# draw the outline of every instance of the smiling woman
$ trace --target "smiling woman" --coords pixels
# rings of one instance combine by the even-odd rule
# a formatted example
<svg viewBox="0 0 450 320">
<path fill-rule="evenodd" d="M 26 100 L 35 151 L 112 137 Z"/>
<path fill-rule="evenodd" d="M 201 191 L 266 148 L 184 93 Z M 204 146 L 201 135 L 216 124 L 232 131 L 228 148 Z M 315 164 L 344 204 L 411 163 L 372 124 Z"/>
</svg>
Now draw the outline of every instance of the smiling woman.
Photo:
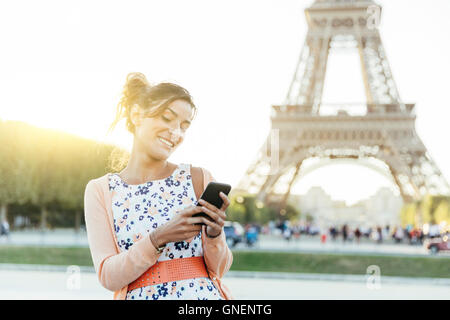
<svg viewBox="0 0 450 320">
<path fill-rule="evenodd" d="M 174 83 L 162 83 L 152 87 L 142 73 L 129 73 L 118 108 L 116 118 L 109 128 L 110 132 L 120 120 L 125 118 L 128 131 L 133 134 L 133 144 L 130 157 L 124 169 L 117 173 L 108 173 L 102 177 L 88 181 L 85 192 L 85 220 L 90 249 L 96 271 L 100 281 L 104 287 L 115 292 L 114 297 L 118 299 L 231 299 L 231 294 L 220 280 L 232 264 L 232 254 L 227 245 L 223 228 L 226 217 L 225 211 L 231 201 L 222 193 L 223 204 L 220 209 L 207 202 L 197 205 L 196 201 L 208 184 L 215 179 L 208 170 L 183 163 L 177 165 L 166 161 L 175 149 L 181 144 L 195 114 L 196 108 L 188 91 Z M 206 213 L 211 219 L 192 216 L 200 212 Z"/>
</svg>

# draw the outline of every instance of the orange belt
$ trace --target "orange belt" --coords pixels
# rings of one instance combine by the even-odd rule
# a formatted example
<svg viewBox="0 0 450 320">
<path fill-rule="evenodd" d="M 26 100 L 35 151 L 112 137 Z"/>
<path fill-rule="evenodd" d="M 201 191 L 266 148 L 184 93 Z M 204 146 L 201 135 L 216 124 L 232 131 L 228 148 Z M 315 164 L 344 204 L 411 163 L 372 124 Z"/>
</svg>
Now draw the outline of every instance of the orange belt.
<svg viewBox="0 0 450 320">
<path fill-rule="evenodd" d="M 128 291 L 143 287 L 167 282 L 202 277 L 209 277 L 204 262 L 203 256 L 182 258 L 158 262 L 151 267 L 137 279 L 128 285 Z"/>
</svg>

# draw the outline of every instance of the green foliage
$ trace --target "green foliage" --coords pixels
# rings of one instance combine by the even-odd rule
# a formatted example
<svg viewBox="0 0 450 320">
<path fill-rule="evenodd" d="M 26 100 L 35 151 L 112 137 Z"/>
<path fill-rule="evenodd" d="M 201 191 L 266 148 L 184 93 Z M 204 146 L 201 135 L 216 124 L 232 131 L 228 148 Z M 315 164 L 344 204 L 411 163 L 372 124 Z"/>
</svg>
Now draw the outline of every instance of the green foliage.
<svg viewBox="0 0 450 320">
<path fill-rule="evenodd" d="M 0 204 L 9 206 L 14 205 L 34 206 L 40 208 L 40 212 L 48 212 L 47 217 L 49 221 L 60 225 L 63 218 L 73 222 L 75 213 L 83 211 L 84 191 L 89 180 L 102 176 L 108 172 L 111 152 L 119 148 L 54 130 L 38 128 L 21 122 L 13 121 L 0 121 Z"/>
<path fill-rule="evenodd" d="M 404 227 L 409 224 L 410 224 L 416 227 L 422 227 L 421 224 L 430 224 L 446 222 L 449 227 L 450 223 L 450 197 L 438 195 L 426 195 L 419 201 L 415 203 L 406 203 L 402 208 L 400 213 L 402 226 Z"/>
<path fill-rule="evenodd" d="M 244 194 L 238 194 L 230 196 L 230 205 L 227 210 L 228 220 L 237 221 L 242 224 L 253 223 L 265 224 L 272 220 L 290 220 L 297 219 L 300 214 L 299 210 L 292 205 L 288 203 L 285 208 L 281 208 L 278 203 L 270 203 L 266 204 L 258 201 L 254 195 Z"/>
<path fill-rule="evenodd" d="M 404 229 L 408 225 L 415 225 L 415 220 L 416 212 L 417 208 L 415 203 L 408 203 L 403 206 L 400 213 L 401 224 Z"/>
</svg>

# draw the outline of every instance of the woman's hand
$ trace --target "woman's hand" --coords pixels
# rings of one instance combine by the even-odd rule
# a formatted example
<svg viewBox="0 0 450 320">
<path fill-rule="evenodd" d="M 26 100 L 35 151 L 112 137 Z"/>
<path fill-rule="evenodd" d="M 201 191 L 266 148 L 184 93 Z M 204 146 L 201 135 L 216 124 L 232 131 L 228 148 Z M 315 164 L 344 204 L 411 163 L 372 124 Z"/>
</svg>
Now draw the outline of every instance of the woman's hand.
<svg viewBox="0 0 450 320">
<path fill-rule="evenodd" d="M 201 205 L 201 211 L 207 214 L 213 220 L 211 221 L 205 217 L 203 221 L 206 225 L 206 232 L 208 236 L 213 237 L 218 236 L 221 232 L 224 225 L 226 219 L 226 215 L 225 211 L 230 203 L 228 198 L 223 192 L 219 192 L 219 196 L 223 199 L 223 203 L 220 209 L 213 205 L 201 199 L 197 202 Z"/>
<path fill-rule="evenodd" d="M 202 212 L 201 207 L 192 205 L 182 210 L 175 214 L 171 220 L 157 228 L 157 229 L 153 231 L 153 236 L 158 247 L 163 245 L 169 242 L 175 242 L 187 240 L 197 235 L 201 230 L 202 225 L 193 225 L 196 223 L 204 223 L 207 219 L 203 217 L 192 217 L 193 214 L 197 213 Z"/>
</svg>

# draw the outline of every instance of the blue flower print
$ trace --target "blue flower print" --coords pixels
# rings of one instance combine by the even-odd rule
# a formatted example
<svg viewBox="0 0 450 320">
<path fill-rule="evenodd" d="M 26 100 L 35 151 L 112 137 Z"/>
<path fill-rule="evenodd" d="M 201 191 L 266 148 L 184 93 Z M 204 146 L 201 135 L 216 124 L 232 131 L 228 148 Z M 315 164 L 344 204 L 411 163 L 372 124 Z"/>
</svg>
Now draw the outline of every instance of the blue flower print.
<svg viewBox="0 0 450 320">
<path fill-rule="evenodd" d="M 131 245 L 132 247 L 133 243 L 132 243 L 130 238 L 128 238 L 127 241 L 121 240 L 119 246 L 120 247 L 122 247 L 126 250 L 128 250 Z"/>
<path fill-rule="evenodd" d="M 181 251 L 184 247 L 184 249 L 188 249 L 189 247 L 189 243 L 184 241 L 179 241 L 181 242 L 175 242 L 174 245 L 176 250 L 180 250 Z"/>
<path fill-rule="evenodd" d="M 164 297 L 168 294 L 168 290 L 166 286 L 163 286 L 159 288 L 158 293 L 160 296 Z"/>
<path fill-rule="evenodd" d="M 168 178 L 164 180 L 164 181 L 167 187 L 172 187 L 174 184 L 173 179 L 172 181 L 171 177 Z"/>
<path fill-rule="evenodd" d="M 138 188 L 139 192 L 138 190 L 139 193 L 135 195 L 145 195 L 149 192 L 149 188 L 146 186 L 143 187 L 139 186 Z"/>
</svg>

